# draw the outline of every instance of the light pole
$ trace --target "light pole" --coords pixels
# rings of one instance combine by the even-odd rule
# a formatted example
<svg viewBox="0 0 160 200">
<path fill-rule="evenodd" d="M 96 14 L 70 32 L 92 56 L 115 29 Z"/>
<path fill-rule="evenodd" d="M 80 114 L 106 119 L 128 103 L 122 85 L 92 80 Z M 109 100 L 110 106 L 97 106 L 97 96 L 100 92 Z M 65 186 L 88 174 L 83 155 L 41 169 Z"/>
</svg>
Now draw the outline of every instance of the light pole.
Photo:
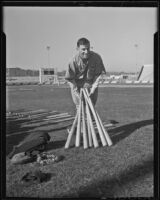
<svg viewBox="0 0 160 200">
<path fill-rule="evenodd" d="M 50 46 L 45 47 L 47 48 L 48 54 L 48 67 L 50 67 L 50 57 L 49 53 L 50 49 Z"/>
<path fill-rule="evenodd" d="M 138 44 L 135 44 L 134 46 L 136 50 L 136 70 L 137 68 L 137 62 L 138 58 L 137 60 L 138 55 L 137 52 L 138 48 Z"/>
</svg>

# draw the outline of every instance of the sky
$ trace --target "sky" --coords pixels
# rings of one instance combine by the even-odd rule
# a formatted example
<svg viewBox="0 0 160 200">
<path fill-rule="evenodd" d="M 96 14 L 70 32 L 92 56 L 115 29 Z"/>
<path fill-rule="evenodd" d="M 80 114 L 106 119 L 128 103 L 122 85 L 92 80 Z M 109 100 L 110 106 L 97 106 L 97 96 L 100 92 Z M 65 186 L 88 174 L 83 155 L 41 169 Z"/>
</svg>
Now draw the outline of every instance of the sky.
<svg viewBox="0 0 160 200">
<path fill-rule="evenodd" d="M 76 46 L 77 40 L 82 37 L 86 37 L 90 42 L 93 51 L 97 52 L 102 58 L 106 71 L 114 71 L 135 72 L 139 71 L 142 65 L 147 64 L 153 64 L 153 49 L 154 40 L 153 39 L 154 34 L 157 30 L 157 7 L 3 7 L 3 30 L 6 35 L 6 60 L 7 68 L 14 67 L 19 67 L 23 69 L 30 69 L 37 70 L 42 67 L 44 68 L 50 67 L 57 68 L 58 71 L 67 70 L 69 60 L 77 53 Z M 50 48 L 46 49 L 48 45 Z"/>
</svg>

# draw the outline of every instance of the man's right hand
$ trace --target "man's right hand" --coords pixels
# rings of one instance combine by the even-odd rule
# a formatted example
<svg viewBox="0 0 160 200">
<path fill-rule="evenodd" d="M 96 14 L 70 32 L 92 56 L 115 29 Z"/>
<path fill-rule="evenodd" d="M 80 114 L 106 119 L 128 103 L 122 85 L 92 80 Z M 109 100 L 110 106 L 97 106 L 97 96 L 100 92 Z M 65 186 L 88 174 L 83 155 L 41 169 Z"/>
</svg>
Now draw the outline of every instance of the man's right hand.
<svg viewBox="0 0 160 200">
<path fill-rule="evenodd" d="M 77 87 L 73 88 L 73 91 L 75 95 L 79 98 L 80 98 L 80 94 Z"/>
<path fill-rule="evenodd" d="M 80 94 L 78 90 L 78 88 L 75 81 L 73 79 L 72 82 L 69 82 L 70 87 L 75 95 L 79 98 L 80 98 Z"/>
</svg>

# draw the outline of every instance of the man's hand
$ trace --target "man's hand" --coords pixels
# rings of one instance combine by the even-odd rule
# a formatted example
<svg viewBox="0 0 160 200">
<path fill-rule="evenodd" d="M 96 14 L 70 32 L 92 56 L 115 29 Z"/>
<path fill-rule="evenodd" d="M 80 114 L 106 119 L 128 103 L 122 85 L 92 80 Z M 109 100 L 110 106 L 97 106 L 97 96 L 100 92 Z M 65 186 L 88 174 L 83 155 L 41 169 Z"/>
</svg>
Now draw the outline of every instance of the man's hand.
<svg viewBox="0 0 160 200">
<path fill-rule="evenodd" d="M 94 87 L 92 87 L 90 91 L 89 96 L 91 96 L 94 92 L 96 88 Z"/>
<path fill-rule="evenodd" d="M 92 85 L 88 83 L 85 83 L 83 86 L 83 88 L 91 89 Z"/>
<path fill-rule="evenodd" d="M 69 85 L 75 95 L 79 98 L 80 98 L 80 92 L 79 94 L 78 88 L 74 80 L 72 80 L 72 83 L 70 80 Z"/>
<path fill-rule="evenodd" d="M 77 87 L 74 87 L 73 90 L 74 94 L 79 98 L 80 98 L 80 94 Z"/>
<path fill-rule="evenodd" d="M 96 78 L 93 84 L 92 85 L 89 96 L 91 96 L 95 91 L 99 84 L 99 83 L 101 76 L 101 75 L 97 77 Z"/>
</svg>

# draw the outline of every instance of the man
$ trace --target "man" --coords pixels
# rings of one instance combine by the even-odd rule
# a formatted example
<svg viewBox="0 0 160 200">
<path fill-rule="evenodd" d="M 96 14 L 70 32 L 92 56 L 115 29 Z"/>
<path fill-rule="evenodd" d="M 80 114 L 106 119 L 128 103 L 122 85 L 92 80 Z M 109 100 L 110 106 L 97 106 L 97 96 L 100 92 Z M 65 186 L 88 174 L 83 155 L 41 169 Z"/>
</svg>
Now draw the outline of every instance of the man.
<svg viewBox="0 0 160 200">
<path fill-rule="evenodd" d="M 98 87 L 100 75 L 104 72 L 106 73 L 101 56 L 96 53 L 92 51 L 90 51 L 90 42 L 88 39 L 84 38 L 80 38 L 77 42 L 77 48 L 78 54 L 74 56 L 72 60 L 69 63 L 68 68 L 66 72 L 65 78 L 68 82 L 70 86 L 71 90 L 72 99 L 75 104 L 77 109 L 78 109 L 80 101 L 80 97 L 79 92 L 80 94 L 80 88 L 87 88 L 90 94 L 90 95 L 93 105 L 95 105 L 97 100 L 98 94 Z"/>
</svg>

